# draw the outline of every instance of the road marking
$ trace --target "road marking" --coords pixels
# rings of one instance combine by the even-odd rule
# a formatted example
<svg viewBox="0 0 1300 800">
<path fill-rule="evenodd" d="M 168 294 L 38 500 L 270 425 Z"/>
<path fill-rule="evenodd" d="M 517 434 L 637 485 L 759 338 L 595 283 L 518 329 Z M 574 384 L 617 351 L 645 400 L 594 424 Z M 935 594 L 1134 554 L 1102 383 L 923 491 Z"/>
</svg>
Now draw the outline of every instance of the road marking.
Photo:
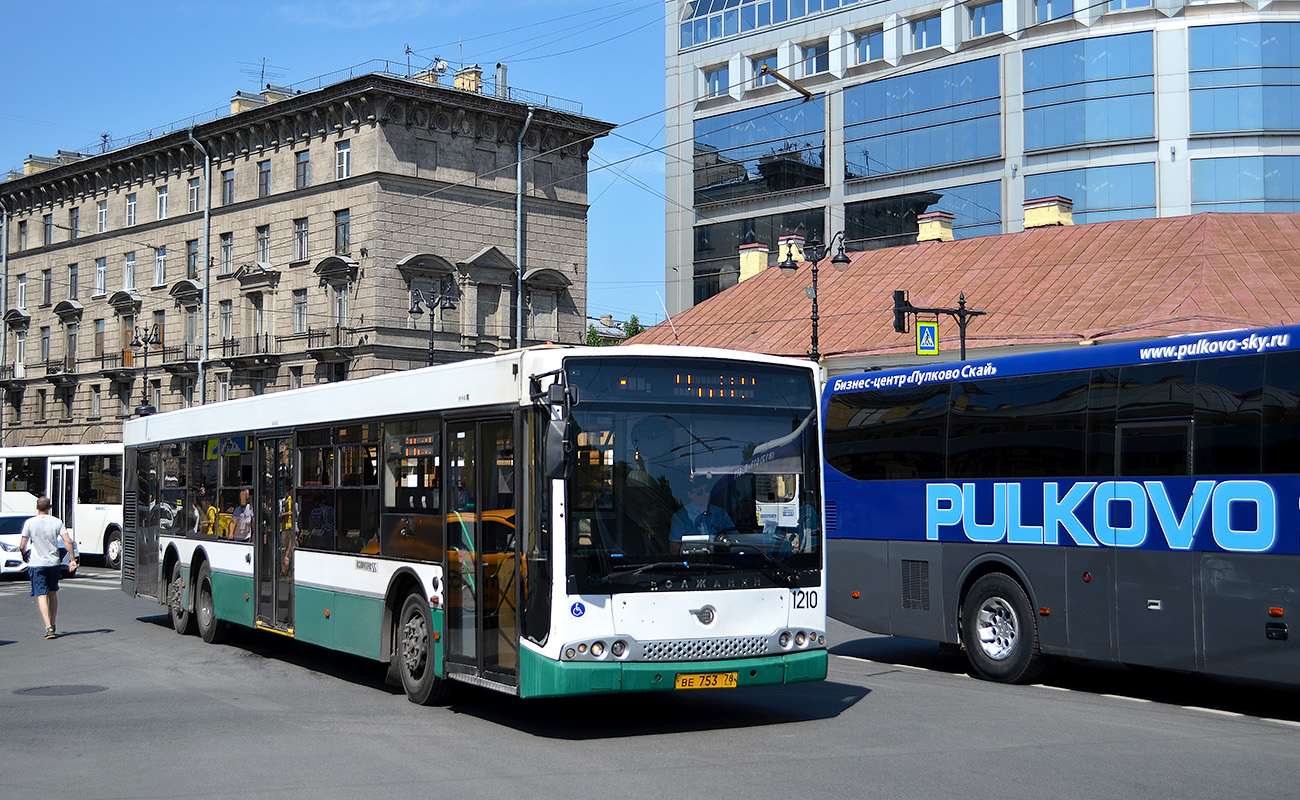
<svg viewBox="0 0 1300 800">
<path fill-rule="evenodd" d="M 1113 694 L 1101 694 L 1100 696 L 1109 698 L 1132 701 L 1132 702 L 1149 703 L 1153 702 L 1150 699 Z"/>
<path fill-rule="evenodd" d="M 1295 727 L 1300 727 L 1300 721 L 1278 719 L 1274 718 L 1261 718 L 1263 722 L 1268 722 Z"/>
<path fill-rule="evenodd" d="M 1072 691 L 1065 687 L 1055 686 L 1044 684 L 1033 684 L 1032 687 L 1036 688 L 1040 688 L 1053 690 L 1058 691 L 1067 692 Z"/>
<path fill-rule="evenodd" d="M 1247 715 L 1240 713 L 1217 709 L 1203 707 L 1189 706 L 1180 706 L 1185 710 L 1202 712 L 1229 717 L 1244 717 Z"/>
</svg>

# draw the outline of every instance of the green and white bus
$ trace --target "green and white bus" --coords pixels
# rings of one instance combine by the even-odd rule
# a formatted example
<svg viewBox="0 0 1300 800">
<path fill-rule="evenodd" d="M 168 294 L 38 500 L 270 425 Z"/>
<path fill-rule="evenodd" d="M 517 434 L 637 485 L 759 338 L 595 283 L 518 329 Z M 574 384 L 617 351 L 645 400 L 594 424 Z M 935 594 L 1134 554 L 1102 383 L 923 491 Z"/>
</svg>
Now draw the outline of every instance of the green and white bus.
<svg viewBox="0 0 1300 800">
<path fill-rule="evenodd" d="M 703 348 L 653 347 L 591 348 L 542 347 L 469 361 L 229 401 L 130 420 L 123 426 L 126 457 L 124 591 L 166 604 L 175 629 L 216 643 L 232 625 L 260 629 L 384 663 L 414 703 L 443 702 L 453 681 L 525 697 L 780 684 L 823 679 L 827 670 L 818 372 L 811 363 Z M 799 487 L 799 525 L 760 521 L 758 486 L 776 476 Z"/>
</svg>

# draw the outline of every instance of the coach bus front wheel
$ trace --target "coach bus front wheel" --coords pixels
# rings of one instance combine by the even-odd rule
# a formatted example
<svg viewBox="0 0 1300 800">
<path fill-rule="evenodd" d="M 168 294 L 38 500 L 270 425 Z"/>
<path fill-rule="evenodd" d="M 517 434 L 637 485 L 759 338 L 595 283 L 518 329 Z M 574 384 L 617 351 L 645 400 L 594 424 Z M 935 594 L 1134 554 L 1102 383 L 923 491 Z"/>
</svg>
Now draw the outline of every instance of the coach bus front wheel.
<svg viewBox="0 0 1300 800">
<path fill-rule="evenodd" d="M 1038 639 L 1036 622 L 1027 596 L 1017 581 L 1002 573 L 991 573 L 978 579 L 967 594 L 962 606 L 962 638 L 970 665 L 978 676 L 988 680 L 1006 683 L 1023 683 L 1034 679 L 1042 672 L 1044 661 Z"/>
</svg>

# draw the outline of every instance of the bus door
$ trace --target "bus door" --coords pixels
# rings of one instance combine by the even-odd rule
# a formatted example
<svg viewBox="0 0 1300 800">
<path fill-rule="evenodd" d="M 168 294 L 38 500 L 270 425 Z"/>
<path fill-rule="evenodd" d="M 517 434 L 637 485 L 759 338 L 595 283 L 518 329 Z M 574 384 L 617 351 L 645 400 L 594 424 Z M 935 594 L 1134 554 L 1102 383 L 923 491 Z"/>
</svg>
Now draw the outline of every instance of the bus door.
<svg viewBox="0 0 1300 800">
<path fill-rule="evenodd" d="M 518 645 L 516 618 L 516 594 L 518 561 L 516 557 L 513 422 L 508 419 L 447 425 L 448 452 L 446 481 L 450 494 L 447 533 L 447 614 L 447 662 L 473 668 L 465 671 L 511 681 L 517 673 Z"/>
<path fill-rule="evenodd" d="M 256 485 L 257 495 L 254 514 L 255 568 L 257 587 L 257 621 L 259 625 L 287 632 L 293 631 L 293 586 L 295 530 L 291 493 L 293 484 L 292 439 L 288 437 L 259 439 L 256 464 L 260 466 L 261 475 Z"/>
<path fill-rule="evenodd" d="M 76 497 L 77 458 L 63 459 L 50 458 L 49 463 L 47 485 L 50 489 L 51 514 L 60 519 L 72 536 L 75 529 L 74 513 Z"/>
</svg>

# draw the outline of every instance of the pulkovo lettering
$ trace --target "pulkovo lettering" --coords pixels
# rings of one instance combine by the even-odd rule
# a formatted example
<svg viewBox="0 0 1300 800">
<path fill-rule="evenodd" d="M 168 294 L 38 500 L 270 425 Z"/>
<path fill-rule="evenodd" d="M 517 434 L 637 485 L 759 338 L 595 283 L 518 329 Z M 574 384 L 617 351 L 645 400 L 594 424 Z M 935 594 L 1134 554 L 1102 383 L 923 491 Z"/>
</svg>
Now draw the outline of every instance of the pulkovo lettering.
<svg viewBox="0 0 1300 800">
<path fill-rule="evenodd" d="M 1117 481 L 1073 483 L 1062 495 L 1059 483 L 1048 482 L 1041 485 L 1042 497 L 1022 496 L 1022 485 L 1015 482 L 984 484 L 977 491 L 992 493 L 991 519 L 976 520 L 977 484 L 933 483 L 926 487 L 926 539 L 939 540 L 941 529 L 956 528 L 970 541 L 984 543 L 1035 544 L 1058 545 L 1061 530 L 1078 546 L 1140 547 L 1153 535 L 1162 536 L 1171 550 L 1190 550 L 1196 532 L 1208 514 L 1213 540 L 1224 550 L 1236 552 L 1267 552 L 1277 538 L 1277 501 L 1272 487 L 1260 481 L 1251 480 L 1197 481 L 1185 506 L 1175 507 L 1161 481 Z M 1043 525 L 1024 524 L 1024 509 L 1041 502 Z M 1081 521 L 1078 514 L 1091 502 L 1092 531 Z M 1254 528 L 1233 528 L 1233 522 L 1253 521 Z M 1149 521 L 1154 511 L 1154 527 Z"/>
</svg>

